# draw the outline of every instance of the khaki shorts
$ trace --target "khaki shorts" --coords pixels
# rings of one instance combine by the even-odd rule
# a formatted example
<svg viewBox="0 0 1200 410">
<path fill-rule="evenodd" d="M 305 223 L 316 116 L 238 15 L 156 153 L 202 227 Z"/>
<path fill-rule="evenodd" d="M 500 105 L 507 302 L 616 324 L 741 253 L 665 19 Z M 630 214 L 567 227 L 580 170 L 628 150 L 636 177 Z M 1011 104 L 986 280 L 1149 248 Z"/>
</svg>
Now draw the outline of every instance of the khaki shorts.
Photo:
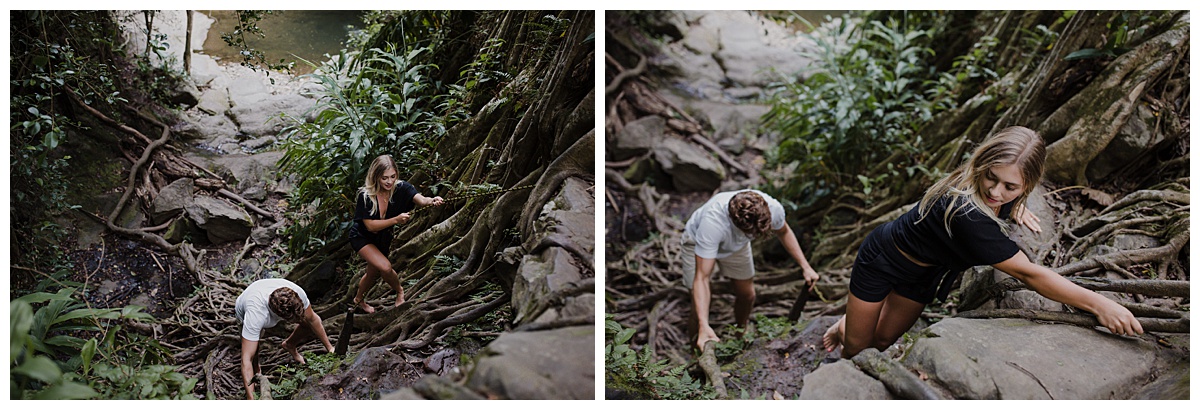
<svg viewBox="0 0 1200 410">
<path fill-rule="evenodd" d="M 751 246 L 747 244 L 746 246 L 727 257 L 717 259 L 711 277 L 715 278 L 718 272 L 729 279 L 741 280 L 752 279 L 755 275 Z M 683 268 L 683 280 L 686 287 L 691 290 L 694 279 L 696 267 L 695 242 L 686 232 L 683 236 L 682 256 Z"/>
</svg>

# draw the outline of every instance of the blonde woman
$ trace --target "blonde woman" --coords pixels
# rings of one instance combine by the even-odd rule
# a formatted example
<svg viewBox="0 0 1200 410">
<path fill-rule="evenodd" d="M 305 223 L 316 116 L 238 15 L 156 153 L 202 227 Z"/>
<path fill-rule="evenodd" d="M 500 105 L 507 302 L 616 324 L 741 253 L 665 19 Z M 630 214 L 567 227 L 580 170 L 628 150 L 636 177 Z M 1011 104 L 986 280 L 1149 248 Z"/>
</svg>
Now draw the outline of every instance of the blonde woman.
<svg viewBox="0 0 1200 410">
<path fill-rule="evenodd" d="M 366 313 L 373 313 L 375 309 L 366 302 L 365 295 L 380 277 L 398 293 L 393 306 L 404 303 L 404 291 L 397 275 L 387 257 L 394 234 L 394 226 L 406 223 L 411 218 L 409 213 L 417 206 L 442 205 L 444 201 L 440 196 L 429 198 L 420 194 L 412 184 L 398 179 L 397 167 L 390 155 L 381 155 L 373 160 L 368 170 L 364 185 L 358 192 L 355 212 L 349 235 L 351 247 L 367 262 L 366 271 L 359 283 L 354 303 Z"/>
<path fill-rule="evenodd" d="M 913 325 L 926 305 L 936 297 L 944 300 L 959 273 L 972 266 L 990 265 L 1022 281 L 1043 296 L 1095 314 L 1102 325 L 1118 336 L 1144 332 L 1139 323 L 1129 311 L 1115 302 L 1076 285 L 1049 269 L 1031 262 L 1006 233 L 1006 218 L 1040 233 L 1039 219 L 1024 207 L 1031 190 L 1040 183 L 1045 159 L 1045 141 L 1035 132 L 1025 127 L 1009 127 L 988 138 L 974 152 L 969 160 L 929 189 L 918 205 L 896 220 L 880 226 L 870 233 L 861 246 L 852 269 L 846 313 L 824 336 L 824 345 L 829 352 L 841 344 L 843 358 L 850 358 L 867 347 L 885 350 Z"/>
</svg>

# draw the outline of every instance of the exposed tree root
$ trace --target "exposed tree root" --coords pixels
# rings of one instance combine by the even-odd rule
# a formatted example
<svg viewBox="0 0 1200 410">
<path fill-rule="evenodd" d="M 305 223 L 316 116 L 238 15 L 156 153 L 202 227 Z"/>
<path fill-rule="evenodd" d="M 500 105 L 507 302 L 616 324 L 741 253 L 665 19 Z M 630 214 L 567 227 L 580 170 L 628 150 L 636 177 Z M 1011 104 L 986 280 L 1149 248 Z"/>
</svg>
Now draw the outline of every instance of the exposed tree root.
<svg viewBox="0 0 1200 410">
<path fill-rule="evenodd" d="M 874 348 L 868 348 L 855 355 L 851 360 L 859 369 L 881 381 L 892 394 L 901 399 L 924 400 L 940 400 L 945 398 L 935 389 L 923 381 L 903 366 Z"/>
<path fill-rule="evenodd" d="M 1085 327 L 1097 327 L 1101 326 L 1098 320 L 1093 315 L 1062 312 L 1053 312 L 1024 309 L 990 309 L 961 312 L 956 317 L 976 319 L 1001 318 L 1015 318 L 1062 323 Z M 1176 333 L 1190 333 L 1190 320 L 1185 318 L 1172 320 L 1155 318 L 1139 318 L 1138 320 L 1144 330 L 1151 332 Z"/>
<path fill-rule="evenodd" d="M 702 352 L 698 360 L 698 364 L 704 372 L 714 389 L 719 399 L 724 399 L 728 398 L 726 387 L 724 381 L 724 377 L 717 362 L 715 354 L 715 341 L 706 341 L 703 347 Z"/>
</svg>

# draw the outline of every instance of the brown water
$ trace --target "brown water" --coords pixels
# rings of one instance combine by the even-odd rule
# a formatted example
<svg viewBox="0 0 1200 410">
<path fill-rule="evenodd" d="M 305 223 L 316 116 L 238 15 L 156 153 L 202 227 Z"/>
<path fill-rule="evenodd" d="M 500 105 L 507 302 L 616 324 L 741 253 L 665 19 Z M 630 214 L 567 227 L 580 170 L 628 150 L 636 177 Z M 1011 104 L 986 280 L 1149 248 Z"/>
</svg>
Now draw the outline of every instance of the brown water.
<svg viewBox="0 0 1200 410">
<path fill-rule="evenodd" d="M 281 59 L 295 63 L 294 73 L 299 74 L 311 73 L 312 68 L 297 58 L 297 56 L 317 64 L 326 60 L 325 54 L 336 55 L 341 49 L 349 31 L 363 28 L 362 17 L 365 11 L 331 10 L 293 10 L 289 11 L 276 11 L 260 20 L 257 25 L 267 37 L 261 38 L 255 35 L 246 35 L 246 42 L 253 48 L 264 52 L 268 61 L 276 64 Z M 219 58 L 224 63 L 238 63 L 242 61 L 237 49 L 229 47 L 221 38 L 222 33 L 231 33 L 238 22 L 235 12 L 228 10 L 199 10 L 216 20 L 210 29 L 203 45 L 203 53 Z"/>
</svg>

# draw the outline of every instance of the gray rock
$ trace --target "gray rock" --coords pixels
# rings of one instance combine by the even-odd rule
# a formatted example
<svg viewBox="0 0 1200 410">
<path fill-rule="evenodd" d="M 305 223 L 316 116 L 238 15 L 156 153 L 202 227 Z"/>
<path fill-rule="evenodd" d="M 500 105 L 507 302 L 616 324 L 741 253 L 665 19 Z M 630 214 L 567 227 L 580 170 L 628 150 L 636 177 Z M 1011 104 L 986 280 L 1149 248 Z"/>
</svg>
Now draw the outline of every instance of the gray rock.
<svg viewBox="0 0 1200 410">
<path fill-rule="evenodd" d="M 1087 166 L 1086 174 L 1089 180 L 1103 180 L 1114 172 L 1126 166 L 1157 144 L 1165 139 L 1164 135 L 1155 129 L 1158 118 L 1153 108 L 1145 104 L 1139 104 L 1115 137 Z"/>
<path fill-rule="evenodd" d="M 591 400 L 595 395 L 595 326 L 588 325 L 562 328 L 544 331 L 507 333 L 500 336 L 481 351 L 475 366 L 468 374 L 465 385 L 474 390 L 496 397 L 521 400 L 553 399 L 558 400 L 574 399 Z"/>
<path fill-rule="evenodd" d="M 277 140 L 274 136 L 267 136 L 263 137 L 252 139 L 241 143 L 242 146 L 249 150 L 258 150 L 271 145 L 275 144 Z"/>
<path fill-rule="evenodd" d="M 710 55 L 718 51 L 720 46 L 717 33 L 707 27 L 697 26 L 687 30 L 682 41 L 684 47 L 685 47 L 693 53 L 703 55 Z"/>
<path fill-rule="evenodd" d="M 173 244 L 177 244 L 185 241 L 194 242 L 198 239 L 207 237 L 204 231 L 198 228 L 190 218 L 179 218 L 172 223 L 163 234 L 164 239 Z"/>
<path fill-rule="evenodd" d="M 654 158 L 665 172 L 671 176 L 675 189 L 682 192 L 703 191 L 711 191 L 719 187 L 726 174 L 723 166 L 705 150 L 681 139 L 669 138 L 663 140 L 661 144 L 653 149 Z"/>
<path fill-rule="evenodd" d="M 904 358 L 905 364 L 926 374 L 961 399 L 1099 399 L 1128 398 L 1135 392 L 1138 382 L 1149 377 L 1155 357 L 1154 343 L 1139 339 L 1119 337 L 1093 330 L 1069 325 L 1039 324 L 1020 319 L 975 320 L 950 318 L 931 326 L 926 332 L 931 336 L 918 339 Z"/>
<path fill-rule="evenodd" d="M 521 324 L 534 319 L 531 315 L 542 313 L 537 311 L 546 296 L 554 292 L 571 286 L 582 279 L 579 267 L 575 266 L 570 253 L 558 247 L 550 247 L 539 255 L 526 255 L 521 264 L 514 279 L 512 302 L 514 313 L 513 324 Z"/>
<path fill-rule="evenodd" d="M 1009 293 L 998 299 L 996 307 L 1004 309 L 1029 309 L 1047 311 L 1064 311 L 1066 310 L 1063 304 L 1049 299 L 1032 290 L 1017 290 Z"/>
<path fill-rule="evenodd" d="M 215 116 L 217 115 L 224 116 L 230 107 L 229 94 L 226 88 L 213 88 L 206 91 L 202 94 L 196 109 L 209 115 Z"/>
<path fill-rule="evenodd" d="M 183 112 L 184 124 L 179 133 L 186 139 L 193 140 L 200 140 L 205 144 L 215 147 L 219 145 L 221 140 L 226 139 L 237 132 L 237 126 L 227 117 L 223 115 L 210 115 L 197 108 L 193 108 Z"/>
<path fill-rule="evenodd" d="M 403 356 L 391 352 L 386 347 L 371 347 L 358 353 L 353 363 L 341 371 L 336 372 L 308 381 L 303 388 L 293 395 L 293 399 L 330 400 L 338 400 L 376 398 L 395 392 L 414 383 L 421 378 L 422 372 L 415 366 L 407 362 Z"/>
<path fill-rule="evenodd" d="M 195 85 L 189 82 L 181 82 L 174 88 L 169 90 L 166 97 L 169 103 L 182 106 L 191 107 L 197 105 L 200 100 L 201 93 Z"/>
<path fill-rule="evenodd" d="M 615 134 L 615 138 L 610 142 L 608 150 L 611 161 L 621 161 L 644 154 L 659 144 L 663 137 L 666 125 L 665 118 L 655 115 L 640 118 L 625 125 L 623 129 Z"/>
<path fill-rule="evenodd" d="M 801 70 L 809 64 L 808 60 L 797 53 L 805 45 L 803 38 L 793 35 L 791 30 L 771 20 L 747 13 L 730 11 L 722 13 L 712 13 L 700 20 L 703 26 L 718 27 L 720 50 L 713 55 L 724 68 L 726 75 L 734 84 L 745 85 L 764 86 L 776 79 L 779 74 L 790 74 Z"/>
<path fill-rule="evenodd" d="M 231 85 L 231 99 L 234 103 L 229 112 L 231 117 L 238 124 L 240 131 L 255 137 L 276 135 L 291 121 L 284 118 L 303 119 L 307 113 L 315 104 L 315 100 L 300 95 L 292 94 L 247 95 L 234 93 Z"/>
<path fill-rule="evenodd" d="M 250 217 L 244 210 L 221 199 L 205 196 L 195 197 L 193 203 L 185 208 L 189 217 L 198 227 L 206 232 L 208 240 L 214 244 L 243 240 L 249 236 L 253 223 Z"/>
<path fill-rule="evenodd" d="M 260 186 L 250 186 L 244 191 L 240 194 L 243 198 L 256 201 L 262 201 L 266 198 L 267 192 Z"/>
<path fill-rule="evenodd" d="M 267 151 L 254 154 L 238 154 L 218 156 L 212 158 L 196 155 L 186 155 L 185 158 L 222 176 L 239 192 L 244 192 L 252 187 L 257 187 L 265 189 L 267 185 L 275 180 L 277 173 L 277 163 L 283 157 L 283 152 L 275 151 Z M 240 146 L 234 145 L 234 150 L 240 153 Z"/>
<path fill-rule="evenodd" d="M 514 323 L 545 322 L 561 317 L 572 317 L 576 314 L 594 316 L 594 307 L 581 306 L 582 301 L 567 301 L 565 305 L 547 310 L 548 306 L 559 304 L 546 299 L 556 293 L 576 286 L 583 278 L 594 276 L 594 268 L 589 260 L 580 260 L 578 256 L 560 246 L 551 246 L 537 254 L 529 254 L 522 257 L 513 286 Z M 591 254 L 595 247 L 595 221 L 594 191 L 590 183 L 573 177 L 565 180 L 559 194 L 544 205 L 534 228 L 539 233 L 526 241 L 527 246 L 533 246 L 552 234 L 555 241 L 575 247 L 582 253 Z"/>
<path fill-rule="evenodd" d="M 258 245 L 266 245 L 268 244 L 277 237 L 276 229 L 273 227 L 254 228 L 251 233 L 252 240 Z"/>
<path fill-rule="evenodd" d="M 886 400 L 894 398 L 883 383 L 862 372 L 848 360 L 842 359 L 832 363 L 822 365 L 812 372 L 804 376 L 802 389 L 799 396 L 800 400 Z"/>
<path fill-rule="evenodd" d="M 162 224 L 180 214 L 184 211 L 185 207 L 189 205 L 193 202 L 194 182 L 191 178 L 179 178 L 161 189 L 158 195 L 151 203 L 151 213 L 152 223 L 156 225 Z"/>
</svg>

